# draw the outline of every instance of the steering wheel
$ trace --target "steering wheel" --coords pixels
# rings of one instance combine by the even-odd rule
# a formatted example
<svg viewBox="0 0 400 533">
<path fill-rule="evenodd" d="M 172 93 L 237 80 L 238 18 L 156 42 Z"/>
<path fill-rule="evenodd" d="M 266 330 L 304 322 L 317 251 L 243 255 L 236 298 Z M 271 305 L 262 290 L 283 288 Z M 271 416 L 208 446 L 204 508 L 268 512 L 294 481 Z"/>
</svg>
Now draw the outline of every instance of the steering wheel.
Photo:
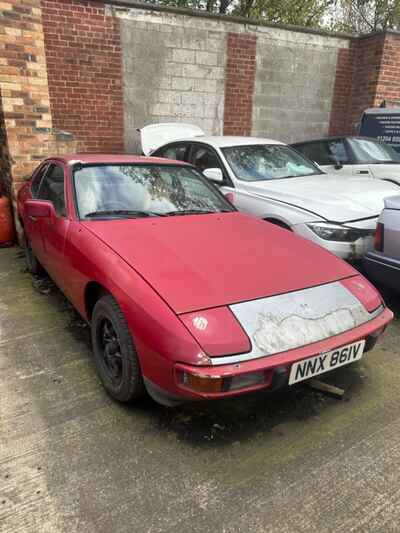
<svg viewBox="0 0 400 533">
<path fill-rule="evenodd" d="M 101 210 L 107 211 L 110 210 L 110 211 L 117 210 L 126 210 L 131 208 L 122 202 L 118 201 L 105 201 L 101 206 Z"/>
</svg>

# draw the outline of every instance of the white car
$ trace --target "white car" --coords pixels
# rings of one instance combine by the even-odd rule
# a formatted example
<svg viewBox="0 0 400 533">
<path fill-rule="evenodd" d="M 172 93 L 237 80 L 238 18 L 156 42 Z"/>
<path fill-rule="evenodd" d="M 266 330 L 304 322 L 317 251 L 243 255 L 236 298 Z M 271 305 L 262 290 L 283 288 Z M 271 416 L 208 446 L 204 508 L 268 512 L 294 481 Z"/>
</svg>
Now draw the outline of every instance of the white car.
<svg viewBox="0 0 400 533">
<path fill-rule="evenodd" d="M 304 142 L 295 143 L 291 145 L 305 156 L 315 162 L 324 170 L 330 173 L 363 176 L 381 179 L 392 182 L 400 186 L 400 154 L 389 145 L 383 142 L 371 138 L 352 136 L 341 136 L 325 138 Z"/>
<path fill-rule="evenodd" d="M 219 187 L 238 209 L 286 228 L 324 247 L 343 259 L 352 260 L 360 258 L 372 247 L 378 217 L 383 208 L 385 197 L 392 196 L 398 192 L 398 186 L 373 179 L 326 174 L 316 165 L 290 147 L 280 142 L 268 139 L 244 137 L 207 136 L 196 126 L 176 124 L 152 124 L 140 130 L 144 154 L 190 162 Z"/>
</svg>

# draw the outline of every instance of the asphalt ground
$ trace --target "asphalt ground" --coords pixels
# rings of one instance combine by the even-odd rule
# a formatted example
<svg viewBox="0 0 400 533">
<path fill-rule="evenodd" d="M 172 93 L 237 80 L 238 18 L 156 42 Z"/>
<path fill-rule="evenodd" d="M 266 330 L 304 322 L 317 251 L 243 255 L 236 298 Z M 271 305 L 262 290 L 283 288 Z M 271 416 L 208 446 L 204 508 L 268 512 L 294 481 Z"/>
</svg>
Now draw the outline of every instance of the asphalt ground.
<svg viewBox="0 0 400 533">
<path fill-rule="evenodd" d="M 272 393 L 261 393 L 218 402 L 194 403 L 171 409 L 160 406 L 148 398 L 127 407 L 110 400 L 97 379 L 90 351 L 89 329 L 50 281 L 34 279 L 26 271 L 21 252 L 17 247 L 0 250 L 0 531 L 6 533 L 66 532 L 70 533 L 243 532 L 400 532 L 400 297 L 384 294 L 396 317 L 382 341 L 358 363 L 331 373 L 325 380 L 346 390 L 341 400 L 300 385 Z"/>
</svg>

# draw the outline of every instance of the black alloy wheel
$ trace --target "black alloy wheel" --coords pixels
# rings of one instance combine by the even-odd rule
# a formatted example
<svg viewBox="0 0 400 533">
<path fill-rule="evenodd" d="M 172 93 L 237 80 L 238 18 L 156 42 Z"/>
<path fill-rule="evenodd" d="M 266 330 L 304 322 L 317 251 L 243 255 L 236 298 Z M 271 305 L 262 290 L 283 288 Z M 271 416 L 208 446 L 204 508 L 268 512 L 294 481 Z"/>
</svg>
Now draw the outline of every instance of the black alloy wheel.
<svg viewBox="0 0 400 533">
<path fill-rule="evenodd" d="M 139 360 L 127 322 L 116 300 L 109 294 L 99 299 L 95 305 L 91 322 L 91 331 L 93 351 L 97 372 L 107 392 L 118 401 L 125 402 L 141 397 L 145 391 Z"/>
</svg>

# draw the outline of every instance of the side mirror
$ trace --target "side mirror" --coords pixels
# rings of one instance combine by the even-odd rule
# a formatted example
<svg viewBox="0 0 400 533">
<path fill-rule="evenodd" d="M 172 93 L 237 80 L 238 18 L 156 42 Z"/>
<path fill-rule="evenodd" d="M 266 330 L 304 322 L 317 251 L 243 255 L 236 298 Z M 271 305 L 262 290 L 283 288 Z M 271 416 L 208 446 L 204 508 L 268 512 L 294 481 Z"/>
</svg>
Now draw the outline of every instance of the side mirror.
<svg viewBox="0 0 400 533">
<path fill-rule="evenodd" d="M 224 179 L 223 174 L 221 169 L 219 168 L 208 168 L 203 171 L 203 175 L 207 178 L 215 182 L 223 183 Z"/>
<path fill-rule="evenodd" d="M 54 206 L 51 202 L 43 200 L 27 200 L 24 205 L 27 216 L 34 218 L 34 219 L 39 218 L 55 218 L 56 216 Z"/>
<path fill-rule="evenodd" d="M 339 158 L 336 156 L 332 156 L 332 162 L 333 160 L 335 170 L 339 170 L 344 167 L 343 166 L 343 165 Z"/>
<path fill-rule="evenodd" d="M 232 204 L 234 204 L 234 201 L 235 197 L 233 192 L 228 192 L 224 194 L 225 198 Z"/>
</svg>

